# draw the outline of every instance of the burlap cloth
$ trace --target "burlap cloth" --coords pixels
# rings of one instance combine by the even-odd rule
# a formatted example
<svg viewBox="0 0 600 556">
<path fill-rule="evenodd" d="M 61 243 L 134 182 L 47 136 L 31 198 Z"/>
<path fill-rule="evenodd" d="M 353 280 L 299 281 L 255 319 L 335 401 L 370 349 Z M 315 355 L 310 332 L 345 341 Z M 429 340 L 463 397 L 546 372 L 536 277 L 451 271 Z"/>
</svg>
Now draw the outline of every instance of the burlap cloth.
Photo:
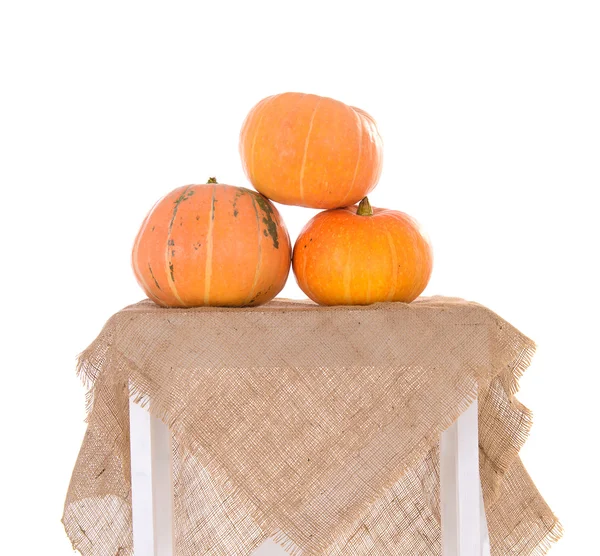
<svg viewBox="0 0 600 556">
<path fill-rule="evenodd" d="M 175 539 L 177 555 L 248 555 L 270 535 L 293 553 L 338 555 L 441 555 L 439 496 L 439 437 L 479 393 L 480 468 L 493 555 L 544 554 L 561 533 L 561 526 L 525 471 L 518 455 L 531 427 L 531 413 L 514 398 L 520 376 L 530 363 L 535 344 L 488 308 L 459 298 L 421 298 L 412 303 L 382 303 L 364 307 L 320 307 L 308 302 L 278 300 L 254 309 L 162 309 L 147 300 L 125 308 L 109 319 L 97 339 L 81 354 L 78 369 L 89 388 L 88 425 L 67 495 L 62 523 L 75 548 L 85 555 L 133 555 L 128 411 L 129 383 L 137 400 L 170 425 L 174 440 Z"/>
</svg>

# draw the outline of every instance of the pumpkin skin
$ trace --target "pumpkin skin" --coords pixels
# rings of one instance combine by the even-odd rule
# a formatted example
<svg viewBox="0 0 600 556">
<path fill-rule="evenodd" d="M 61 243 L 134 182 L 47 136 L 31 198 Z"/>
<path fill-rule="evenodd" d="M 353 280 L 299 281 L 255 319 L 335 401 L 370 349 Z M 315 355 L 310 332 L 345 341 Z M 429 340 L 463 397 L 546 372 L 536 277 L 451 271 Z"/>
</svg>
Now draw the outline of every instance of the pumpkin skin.
<svg viewBox="0 0 600 556">
<path fill-rule="evenodd" d="M 253 306 L 263 304 L 277 295 L 283 287 L 289 274 L 291 259 L 291 244 L 287 230 L 276 208 L 262 195 L 249 189 L 209 182 L 205 185 L 191 185 L 177 188 L 156 203 L 146 217 L 136 237 L 132 252 L 132 264 L 137 281 L 150 299 L 165 307 L 223 306 Z"/>
<path fill-rule="evenodd" d="M 311 299 L 321 305 L 365 305 L 373 303 L 390 301 L 411 302 L 420 295 L 428 283 L 432 270 L 433 258 L 431 246 L 427 237 L 415 220 L 402 212 L 378 208 L 371 209 L 366 198 L 359 207 L 355 206 L 321 212 L 309 221 L 299 235 L 294 247 L 293 258 L 293 270 L 300 288 Z"/>
<path fill-rule="evenodd" d="M 249 180 L 257 190 L 270 199 L 283 204 L 326 209 L 342 207 L 356 203 L 376 186 L 382 170 L 382 141 L 373 118 L 363 111 L 333 99 L 310 94 L 284 93 L 262 99 L 248 114 L 241 129 L 239 147 L 243 168 Z"/>
</svg>

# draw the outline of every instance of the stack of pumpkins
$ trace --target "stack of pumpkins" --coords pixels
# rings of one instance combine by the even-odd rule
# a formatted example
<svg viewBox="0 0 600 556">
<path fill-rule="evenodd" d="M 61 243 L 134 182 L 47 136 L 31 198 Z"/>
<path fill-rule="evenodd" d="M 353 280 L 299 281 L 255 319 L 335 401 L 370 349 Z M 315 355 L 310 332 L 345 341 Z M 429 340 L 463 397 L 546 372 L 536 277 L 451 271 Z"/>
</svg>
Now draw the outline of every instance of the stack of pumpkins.
<svg viewBox="0 0 600 556">
<path fill-rule="evenodd" d="M 239 307 L 260 305 L 274 298 L 284 287 L 291 265 L 301 290 L 315 302 L 325 305 L 361 305 L 384 301 L 412 302 L 424 289 L 430 278 L 432 267 L 432 251 L 428 240 L 416 221 L 402 212 L 371 207 L 366 196 L 378 183 L 382 166 L 382 143 L 374 119 L 363 111 L 330 98 L 298 93 L 284 93 L 263 99 L 250 111 L 243 124 L 240 136 L 240 153 L 245 173 L 256 190 L 220 184 L 212 177 L 208 183 L 177 188 L 158 201 L 145 218 L 134 242 L 132 262 L 136 278 L 148 297 L 163 307 L 223 306 Z M 293 250 L 285 224 L 271 200 L 284 204 L 324 209 L 308 222 L 297 238 Z"/>
</svg>

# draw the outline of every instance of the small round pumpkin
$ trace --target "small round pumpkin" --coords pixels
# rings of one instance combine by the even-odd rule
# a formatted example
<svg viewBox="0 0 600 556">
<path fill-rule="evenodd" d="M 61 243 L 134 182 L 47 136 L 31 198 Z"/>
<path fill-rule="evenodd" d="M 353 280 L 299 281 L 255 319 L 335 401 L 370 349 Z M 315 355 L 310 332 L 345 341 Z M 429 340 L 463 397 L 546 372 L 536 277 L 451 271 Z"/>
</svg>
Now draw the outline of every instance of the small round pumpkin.
<svg viewBox="0 0 600 556">
<path fill-rule="evenodd" d="M 425 288 L 431 275 L 433 259 L 431 246 L 426 235 L 415 220 L 402 212 L 371 207 L 366 196 L 359 205 L 319 213 L 308 222 L 301 232 L 294 246 L 293 259 L 293 270 L 298 283 L 303 292 L 314 301 L 322 305 L 364 305 L 376 302 L 394 301 L 409 302 L 418 297 Z"/>
<path fill-rule="evenodd" d="M 283 204 L 326 209 L 342 207 L 356 203 L 376 186 L 382 170 L 382 142 L 374 119 L 364 111 L 327 97 L 290 92 L 267 97 L 253 107 L 247 116 L 241 129 L 239 147 L 244 171 L 254 187 L 268 198 Z"/>
<path fill-rule="evenodd" d="M 217 306 L 253 306 L 267 302 L 281 291 L 289 274 L 291 259 L 291 244 L 287 230 L 278 212 L 271 202 L 259 193 L 245 188 L 219 184 L 212 177 L 206 185 L 189 185 L 175 189 L 155 204 L 144 220 L 135 240 L 132 253 L 132 265 L 138 282 L 149 298 L 161 306 L 172 307 Z"/>
</svg>

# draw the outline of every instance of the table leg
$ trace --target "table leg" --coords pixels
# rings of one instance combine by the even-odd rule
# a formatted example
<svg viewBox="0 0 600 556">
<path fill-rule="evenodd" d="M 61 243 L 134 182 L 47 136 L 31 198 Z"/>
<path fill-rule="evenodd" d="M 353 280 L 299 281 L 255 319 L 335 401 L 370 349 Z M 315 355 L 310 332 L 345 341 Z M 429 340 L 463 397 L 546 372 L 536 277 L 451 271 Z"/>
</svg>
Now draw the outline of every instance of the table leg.
<svg viewBox="0 0 600 556">
<path fill-rule="evenodd" d="M 130 400 L 130 430 L 133 536 L 135 556 L 173 556 L 173 509 L 172 444 L 171 435 L 167 426 L 158 419 L 150 415 L 148 411 Z"/>
<path fill-rule="evenodd" d="M 441 435 L 440 450 L 440 460 L 442 543 L 442 556 L 490 556 L 489 540 L 479 473 L 478 416 L 478 405 L 476 399 L 465 412 Z"/>
</svg>

